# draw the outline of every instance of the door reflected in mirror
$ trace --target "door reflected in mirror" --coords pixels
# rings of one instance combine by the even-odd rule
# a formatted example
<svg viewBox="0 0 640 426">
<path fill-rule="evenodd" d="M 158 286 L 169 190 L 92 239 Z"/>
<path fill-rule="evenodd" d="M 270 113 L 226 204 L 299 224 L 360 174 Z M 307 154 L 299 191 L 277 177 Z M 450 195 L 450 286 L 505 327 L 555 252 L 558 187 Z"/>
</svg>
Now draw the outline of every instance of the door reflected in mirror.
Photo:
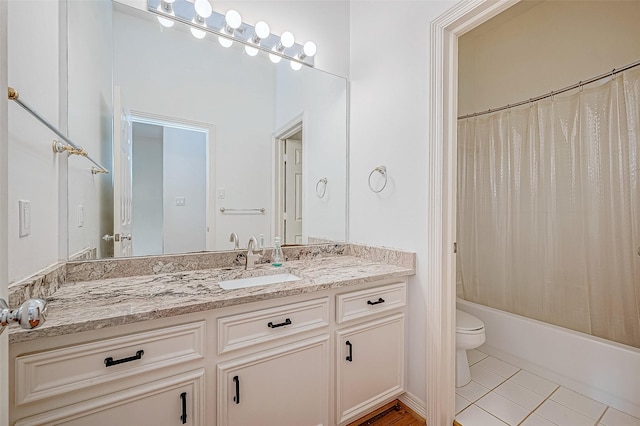
<svg viewBox="0 0 640 426">
<path fill-rule="evenodd" d="M 87 149 L 112 168 L 113 182 L 86 175 L 83 165 L 69 161 L 69 254 L 94 253 L 98 257 L 179 253 L 209 250 L 233 250 L 229 235 L 235 232 L 243 249 L 251 236 L 264 236 L 265 246 L 272 246 L 276 236 L 287 244 L 304 244 L 318 240 L 346 240 L 346 188 L 347 164 L 346 79 L 308 67 L 294 72 L 286 60 L 274 65 L 266 54 L 247 55 L 241 45 L 223 48 L 214 37 L 195 39 L 186 25 L 163 28 L 152 14 L 106 0 L 92 1 L 68 0 L 69 135 L 75 140 L 88 141 Z M 126 118 L 106 113 L 115 107 L 120 111 L 130 111 L 132 131 L 131 167 L 112 154 Z M 126 105 L 109 107 L 117 85 Z M 328 184 L 322 197 L 317 195 L 316 183 L 324 178 Z M 75 213 L 81 205 L 84 216 L 81 227 Z M 104 241 L 101 236 L 120 234 L 125 237 Z M 131 220 L 131 232 L 125 229 L 127 218 Z M 132 181 L 126 190 L 128 175 Z"/>
</svg>

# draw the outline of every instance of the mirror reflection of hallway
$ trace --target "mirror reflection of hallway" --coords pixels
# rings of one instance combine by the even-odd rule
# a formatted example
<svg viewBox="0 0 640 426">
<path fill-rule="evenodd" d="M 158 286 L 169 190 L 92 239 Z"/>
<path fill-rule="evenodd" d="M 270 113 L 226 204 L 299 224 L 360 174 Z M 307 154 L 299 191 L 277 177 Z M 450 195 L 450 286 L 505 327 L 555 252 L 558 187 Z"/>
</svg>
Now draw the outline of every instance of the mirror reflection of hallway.
<svg viewBox="0 0 640 426">
<path fill-rule="evenodd" d="M 207 237 L 206 213 L 207 209 L 207 133 L 203 131 L 173 127 L 168 122 L 163 124 L 138 122 L 134 118 L 133 129 L 133 174 L 132 243 L 134 256 L 206 251 Z"/>
<path fill-rule="evenodd" d="M 285 177 L 284 200 L 285 211 L 284 236 L 284 244 L 302 244 L 302 171 L 302 131 L 300 131 L 284 141 L 285 149 Z"/>
</svg>

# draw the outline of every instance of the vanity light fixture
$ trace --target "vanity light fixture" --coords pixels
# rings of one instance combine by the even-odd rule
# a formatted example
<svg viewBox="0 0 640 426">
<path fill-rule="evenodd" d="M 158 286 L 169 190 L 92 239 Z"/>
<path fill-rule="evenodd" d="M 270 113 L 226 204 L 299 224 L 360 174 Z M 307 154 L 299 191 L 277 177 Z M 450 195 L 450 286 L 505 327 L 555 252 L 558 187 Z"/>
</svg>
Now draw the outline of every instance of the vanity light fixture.
<svg viewBox="0 0 640 426">
<path fill-rule="evenodd" d="M 147 0 L 147 10 L 155 15 L 164 27 L 171 27 L 177 22 L 188 25 L 192 34 L 199 39 L 204 38 L 208 32 L 218 36 L 219 43 L 225 47 L 231 47 L 235 41 L 245 45 L 245 52 L 251 56 L 255 56 L 261 51 L 265 52 L 273 63 L 279 63 L 283 58 L 291 60 L 291 68 L 298 70 L 304 65 L 314 67 L 314 58 L 317 48 L 314 42 L 308 42 L 304 44 L 296 43 L 294 35 L 286 30 L 282 35 L 272 34 L 269 25 L 263 21 L 259 21 L 253 26 L 243 22 L 239 12 L 232 9 L 223 14 L 215 12 L 212 7 L 211 0 Z"/>
<path fill-rule="evenodd" d="M 206 19 L 210 17 L 213 11 L 210 2 L 207 0 L 196 0 L 194 3 L 195 16 L 191 23 L 195 24 L 189 28 L 193 36 L 198 39 L 203 39 L 206 35 L 206 31 L 205 31 L 196 27 L 207 27 Z"/>
<path fill-rule="evenodd" d="M 173 8 L 173 4 L 176 0 L 161 0 L 160 4 L 156 10 L 162 15 L 175 16 Z M 164 27 L 169 28 L 173 26 L 175 22 L 171 19 L 169 19 L 159 16 L 157 18 L 160 24 Z"/>
<path fill-rule="evenodd" d="M 290 64 L 291 68 L 296 71 L 300 70 L 302 67 L 302 63 L 292 60 L 291 59 Z"/>
</svg>

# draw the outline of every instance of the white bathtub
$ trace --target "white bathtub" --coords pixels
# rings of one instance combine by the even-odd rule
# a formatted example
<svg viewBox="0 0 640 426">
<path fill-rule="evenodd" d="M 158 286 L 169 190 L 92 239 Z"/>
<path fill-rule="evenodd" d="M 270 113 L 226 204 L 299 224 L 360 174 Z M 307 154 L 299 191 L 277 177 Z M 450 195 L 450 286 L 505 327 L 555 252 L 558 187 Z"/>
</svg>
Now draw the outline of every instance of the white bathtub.
<svg viewBox="0 0 640 426">
<path fill-rule="evenodd" d="M 613 407 L 640 418 L 640 350 L 635 348 L 588 335 L 466 301 L 457 299 L 457 308 L 480 318 L 485 324 L 486 342 L 479 350 Z"/>
</svg>

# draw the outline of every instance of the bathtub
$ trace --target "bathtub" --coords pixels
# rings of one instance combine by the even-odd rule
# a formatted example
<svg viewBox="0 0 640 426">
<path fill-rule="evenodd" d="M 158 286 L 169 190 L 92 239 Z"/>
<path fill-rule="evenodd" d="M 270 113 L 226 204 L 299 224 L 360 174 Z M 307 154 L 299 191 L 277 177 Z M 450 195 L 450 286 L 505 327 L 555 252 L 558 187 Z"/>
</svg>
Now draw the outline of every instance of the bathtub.
<svg viewBox="0 0 640 426">
<path fill-rule="evenodd" d="M 640 349 L 620 344 L 567 329 L 466 301 L 458 298 L 457 308 L 478 317 L 485 323 L 486 342 L 479 350 L 606 404 L 636 417 L 640 417 Z"/>
</svg>

